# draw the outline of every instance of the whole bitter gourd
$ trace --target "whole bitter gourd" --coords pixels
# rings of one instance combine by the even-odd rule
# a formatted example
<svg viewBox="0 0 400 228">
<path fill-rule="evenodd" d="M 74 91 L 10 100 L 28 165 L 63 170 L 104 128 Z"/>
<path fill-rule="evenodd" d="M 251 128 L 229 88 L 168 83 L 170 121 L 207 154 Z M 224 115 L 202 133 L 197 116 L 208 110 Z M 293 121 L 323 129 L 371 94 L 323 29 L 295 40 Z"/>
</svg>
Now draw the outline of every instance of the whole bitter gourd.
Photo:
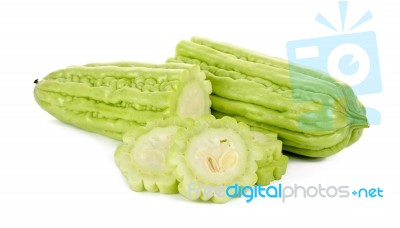
<svg viewBox="0 0 400 228">
<path fill-rule="evenodd" d="M 130 66 L 121 67 L 114 65 L 95 66 L 96 64 L 85 66 L 74 66 L 59 70 L 51 73 L 42 80 L 38 81 L 34 90 L 34 95 L 37 102 L 42 108 L 60 120 L 86 130 L 108 136 L 115 139 L 121 140 L 123 134 L 130 129 L 139 127 L 150 121 L 174 116 L 187 117 L 195 117 L 210 113 L 210 99 L 211 87 L 210 82 L 206 80 L 203 72 L 195 65 L 176 63 L 159 64 L 131 63 Z"/>
<path fill-rule="evenodd" d="M 211 81 L 213 90 L 211 97 L 213 114 L 226 115 L 231 116 L 254 127 L 265 129 L 278 134 L 279 138 L 283 143 L 284 150 L 310 157 L 324 157 L 334 154 L 358 140 L 361 136 L 363 129 L 369 126 L 365 109 L 349 86 L 333 78 L 328 74 L 288 63 L 283 60 L 267 56 L 225 43 L 217 42 L 202 38 L 195 37 L 188 41 L 182 41 L 177 45 L 175 58 L 169 59 L 168 62 L 181 62 L 199 65 L 206 74 L 206 78 Z"/>
</svg>

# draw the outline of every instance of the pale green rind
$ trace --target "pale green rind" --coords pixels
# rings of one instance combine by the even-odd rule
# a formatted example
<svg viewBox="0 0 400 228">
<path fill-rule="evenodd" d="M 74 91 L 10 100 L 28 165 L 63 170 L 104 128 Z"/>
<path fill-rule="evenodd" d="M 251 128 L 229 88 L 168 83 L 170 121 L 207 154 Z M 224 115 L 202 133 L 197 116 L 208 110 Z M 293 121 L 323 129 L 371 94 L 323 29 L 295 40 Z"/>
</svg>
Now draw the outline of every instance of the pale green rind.
<svg viewBox="0 0 400 228">
<path fill-rule="evenodd" d="M 143 125 L 150 121 L 161 119 L 173 116 L 192 117 L 210 113 L 211 102 L 209 96 L 211 92 L 211 85 L 209 81 L 205 80 L 205 76 L 196 65 L 178 63 L 164 64 L 155 64 L 135 63 L 139 66 L 122 67 L 106 65 L 102 66 L 75 66 L 53 72 L 37 83 L 34 92 L 35 98 L 40 106 L 54 116 L 64 122 L 69 123 L 83 129 L 115 138 L 120 139 L 122 134 L 128 129 Z"/>
<path fill-rule="evenodd" d="M 198 71 L 199 67 L 197 65 L 184 63 L 163 63 L 159 64 L 149 63 L 136 62 L 128 61 L 120 61 L 118 62 L 114 62 L 96 63 L 92 63 L 86 64 L 83 66 L 88 67 L 111 66 L 124 67 L 141 67 L 148 68 L 167 69 L 183 69 L 187 70 Z"/>
<path fill-rule="evenodd" d="M 321 150 L 303 149 L 298 147 L 294 147 L 289 145 L 283 145 L 283 150 L 295 153 L 301 155 L 311 157 L 326 157 L 334 154 L 337 153 L 344 148 L 349 146 L 353 144 L 355 142 L 361 137 L 363 130 L 363 128 L 351 127 L 349 129 L 351 137 L 347 137 L 337 144 L 331 147 L 326 148 Z"/>
<path fill-rule="evenodd" d="M 362 128 L 369 127 L 365 114 L 365 109 L 359 101 L 349 86 L 321 72 L 289 64 L 283 60 L 267 56 L 228 44 L 197 37 L 193 37 L 191 41 L 182 41 L 176 46 L 176 59 L 169 59 L 168 62 L 183 62 L 199 65 L 213 85 L 212 108 L 225 115 L 234 116 L 242 116 L 257 124 L 253 126 L 262 128 L 266 125 L 268 130 L 278 133 L 287 150 L 307 156 L 320 157 L 328 156 L 335 153 L 352 144 L 361 136 Z M 215 102 L 215 97 L 224 98 L 223 102 Z M 247 107 L 242 104 L 249 104 Z"/>
<path fill-rule="evenodd" d="M 257 161 L 258 167 L 262 167 L 266 164 L 270 163 L 273 160 L 279 160 L 282 155 L 282 141 L 278 140 L 275 136 L 275 138 L 268 134 L 265 134 L 264 131 L 261 131 L 255 128 L 252 128 L 251 135 L 252 133 L 254 143 L 259 144 L 260 147 L 263 152 L 263 156 L 261 160 Z"/>
<path fill-rule="evenodd" d="M 125 103 L 133 108 L 139 109 L 143 106 L 144 109 L 148 109 L 156 111 L 165 109 L 169 107 L 170 101 L 173 97 L 174 92 L 170 91 L 164 92 L 142 92 L 135 88 L 126 88 L 117 89 L 110 87 L 93 87 L 87 84 L 70 82 L 61 82 L 50 80 L 45 80 L 38 83 L 37 87 L 42 91 L 57 93 L 59 93 L 65 96 L 71 96 L 87 98 L 108 103 L 115 104 Z M 136 104 L 138 108 L 135 107 Z"/>
<path fill-rule="evenodd" d="M 341 130 L 325 136 L 319 136 L 299 134 L 293 134 L 293 132 L 288 131 L 261 123 L 253 121 L 245 117 L 239 116 L 234 115 L 233 117 L 239 121 L 247 124 L 252 126 L 278 133 L 280 139 L 283 143 L 283 150 L 310 157 L 326 157 L 334 154 L 358 140 L 361 137 L 363 129 L 362 128 L 352 127 L 353 128 L 348 127 Z M 213 111 L 213 115 L 220 119 L 227 115 L 217 111 Z M 327 146 L 328 142 L 329 144 L 333 141 L 337 143 L 333 145 Z M 311 147 L 309 141 L 313 142 L 315 144 Z M 339 140 L 335 140 L 335 138 L 339 137 L 342 136 Z M 351 135 L 353 137 L 343 137 L 347 135 Z M 288 139 L 288 138 L 295 140 L 296 141 L 292 141 Z"/>
<path fill-rule="evenodd" d="M 281 179 L 281 177 L 285 174 L 288 162 L 288 156 L 282 155 L 279 159 L 271 161 L 270 163 L 266 164 L 258 169 L 257 172 L 257 178 L 258 176 L 257 184 L 259 184 L 263 186 L 269 185 L 272 181 Z"/>
<path fill-rule="evenodd" d="M 112 119 L 114 120 L 99 117 L 98 113 L 82 112 L 77 112 L 73 110 L 69 110 L 62 106 L 51 104 L 39 99 L 35 96 L 37 103 L 45 110 L 50 114 L 61 121 L 75 126 L 84 130 L 99 134 L 118 140 L 122 140 L 122 134 L 126 131 L 133 128 L 137 128 L 140 126 L 136 122 L 119 119 Z"/>
<path fill-rule="evenodd" d="M 100 66 L 105 67 L 109 66 L 126 67 L 143 67 L 159 69 L 184 69 L 189 71 L 191 76 L 197 80 L 197 83 L 202 91 L 200 95 L 204 97 L 200 98 L 205 102 L 204 107 L 202 114 L 209 114 L 210 112 L 211 101 L 208 96 L 212 91 L 211 86 L 211 82 L 205 79 L 205 74 L 201 72 L 199 66 L 193 64 L 179 63 L 174 63 L 154 64 L 150 63 L 130 62 L 124 61 L 126 62 L 120 62 L 98 63 L 94 63 L 84 65 L 90 67 L 98 67 Z M 183 117 L 197 117 L 197 114 L 195 113 L 191 115 L 186 112 L 182 112 Z M 194 109 L 196 105 L 195 103 L 188 102 L 190 107 L 182 107 L 185 109 Z M 178 114 L 179 114 L 179 109 L 177 110 Z M 195 99 L 193 98 L 187 98 L 190 99 Z M 183 97 L 181 95 L 181 100 Z M 179 102 L 178 105 L 179 107 Z"/>
<path fill-rule="evenodd" d="M 365 124 L 365 114 L 366 114 L 364 106 L 357 100 L 356 96 L 350 86 L 337 80 L 327 73 L 317 70 L 304 67 L 293 63 L 289 63 L 282 59 L 261 54 L 233 45 L 221 42 L 214 41 L 204 38 L 198 37 L 194 37 L 190 40 L 195 43 L 201 44 L 231 55 L 239 59 L 255 63 L 259 63 L 273 67 L 277 69 L 286 69 L 292 77 L 301 77 L 314 80 L 316 79 L 328 82 L 339 89 L 343 95 L 336 95 L 337 97 L 342 96 L 346 98 L 349 103 L 346 104 L 351 108 L 347 111 L 351 112 L 352 117 L 356 119 L 361 118 L 360 120 L 352 120 L 354 124 L 358 124 L 362 125 Z M 297 87 L 303 85 L 294 85 Z"/>
<path fill-rule="evenodd" d="M 321 103 L 321 99 L 315 99 L 313 92 L 301 91 L 303 102 L 295 102 L 292 90 L 289 88 L 275 85 L 269 81 L 261 78 L 243 74 L 239 72 L 231 71 L 204 64 L 197 60 L 179 56 L 174 59 L 169 59 L 170 62 L 185 62 L 193 64 L 199 64 L 209 80 L 213 83 L 213 94 L 232 99 L 260 105 L 271 109 L 275 109 L 282 114 L 293 112 L 297 113 L 321 111 L 321 106 L 325 106 L 328 104 Z M 337 107 L 337 111 L 345 111 L 340 108 L 342 107 Z M 301 95 L 299 90 L 296 94 Z M 305 102 L 306 98 L 308 102 Z"/>
<path fill-rule="evenodd" d="M 321 149 L 336 145 L 348 137 L 348 127 L 334 131 L 328 131 L 323 135 L 315 135 L 298 132 L 268 124 L 266 120 L 275 121 L 268 115 L 268 109 L 262 108 L 251 104 L 235 101 L 211 95 L 211 99 L 214 105 L 218 106 L 218 108 L 213 108 L 218 112 L 223 113 L 226 115 L 237 117 L 243 117 L 251 121 L 245 122 L 252 126 L 263 128 L 277 133 L 282 141 L 286 144 L 286 140 L 299 143 L 298 146 L 302 148 L 312 148 L 317 147 Z M 282 117 L 274 120 L 283 124 L 285 123 L 286 118 Z"/>
<path fill-rule="evenodd" d="M 53 105 L 61 107 L 78 112 L 89 112 L 100 113 L 104 118 L 115 119 L 121 119 L 141 123 L 145 123 L 152 120 L 157 119 L 161 119 L 166 117 L 170 114 L 168 112 L 145 110 L 137 110 L 134 108 L 130 108 L 124 107 L 120 105 L 115 105 L 82 97 L 73 97 L 71 96 L 67 97 L 58 93 L 43 91 L 36 93 L 38 99 L 39 99 Z"/>
</svg>

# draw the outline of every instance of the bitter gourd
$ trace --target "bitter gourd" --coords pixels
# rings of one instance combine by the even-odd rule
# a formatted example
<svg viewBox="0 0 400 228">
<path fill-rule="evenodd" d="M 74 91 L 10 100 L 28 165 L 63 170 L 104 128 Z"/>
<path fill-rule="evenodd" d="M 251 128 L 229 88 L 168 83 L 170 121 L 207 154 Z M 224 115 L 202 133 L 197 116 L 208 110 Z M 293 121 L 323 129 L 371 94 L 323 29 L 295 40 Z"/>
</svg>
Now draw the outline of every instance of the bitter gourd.
<svg viewBox="0 0 400 228">
<path fill-rule="evenodd" d="M 257 183 L 265 185 L 275 179 L 280 179 L 286 169 L 287 157 L 281 154 L 281 145 L 274 134 L 266 134 L 252 131 L 245 123 L 238 123 L 235 119 L 228 117 L 217 119 L 209 114 L 196 119 L 171 118 L 164 120 L 150 122 L 146 127 L 126 133 L 123 138 L 124 143 L 116 150 L 115 157 L 116 163 L 127 180 L 131 188 L 136 191 L 158 191 L 166 193 L 173 193 L 178 191 L 187 198 L 193 200 L 213 201 L 219 203 L 225 202 L 230 199 L 224 192 L 228 186 L 236 184 L 243 186 L 251 186 Z M 222 191 L 217 193 L 217 188 Z"/>
<path fill-rule="evenodd" d="M 122 67 L 116 65 L 106 64 L 102 66 L 95 66 L 91 63 L 87 66 L 74 66 L 59 70 L 51 73 L 42 80 L 38 81 L 35 87 L 34 94 L 37 103 L 45 110 L 60 120 L 86 130 L 105 135 L 115 139 L 121 140 L 123 134 L 129 130 L 143 125 L 147 122 L 172 116 L 193 117 L 210 113 L 210 100 L 211 86 L 209 81 L 205 80 L 204 73 L 200 71 L 199 66 L 177 63 L 158 64 L 131 63 L 131 65 Z"/>
<path fill-rule="evenodd" d="M 228 44 L 217 42 L 202 38 L 195 37 L 188 41 L 182 41 L 177 45 L 175 58 L 171 58 L 167 62 L 181 62 L 199 65 L 206 74 L 207 79 L 211 81 L 213 91 L 211 96 L 212 110 L 235 118 L 252 126 L 278 133 L 279 139 L 283 141 L 283 149 L 301 155 L 313 157 L 324 157 L 334 154 L 358 140 L 361 136 L 363 129 L 368 126 L 365 109 L 349 86 L 324 73 L 288 63 L 283 60 L 267 56 Z"/>
<path fill-rule="evenodd" d="M 177 178 L 180 182 L 178 188 L 179 192 L 187 198 L 193 200 L 211 201 L 221 203 L 228 201 L 229 197 L 225 194 L 219 194 L 218 191 L 224 193 L 227 187 L 234 184 L 241 186 L 253 186 L 257 181 L 257 161 L 262 159 L 263 148 L 254 142 L 248 126 L 242 123 L 237 123 L 235 119 L 231 118 L 224 118 L 217 120 L 211 117 L 198 119 L 194 126 L 176 139 L 181 144 L 173 160 L 177 167 Z"/>
<path fill-rule="evenodd" d="M 285 174 L 288 162 L 288 157 L 282 154 L 282 142 L 277 139 L 277 134 L 255 127 L 251 127 L 251 134 L 253 138 L 254 143 L 260 144 L 263 149 L 263 155 L 261 160 L 257 161 L 258 168 L 256 173 L 258 178 L 257 183 L 263 186 L 267 185 L 274 180 L 279 180 Z M 218 113 L 214 113 L 214 116 L 218 116 L 222 118 L 224 114 Z"/>
<path fill-rule="evenodd" d="M 143 191 L 145 190 L 153 192 L 170 193 L 177 193 L 178 182 L 175 173 L 175 166 L 171 164 L 170 157 L 174 155 L 176 134 L 180 131 L 183 131 L 194 123 L 192 119 L 187 119 L 169 118 L 165 120 L 149 122 L 145 127 L 141 127 L 128 131 L 123 137 L 123 144 L 118 147 L 114 156 L 117 164 L 121 172 L 125 177 L 132 190 L 137 191 Z"/>
</svg>

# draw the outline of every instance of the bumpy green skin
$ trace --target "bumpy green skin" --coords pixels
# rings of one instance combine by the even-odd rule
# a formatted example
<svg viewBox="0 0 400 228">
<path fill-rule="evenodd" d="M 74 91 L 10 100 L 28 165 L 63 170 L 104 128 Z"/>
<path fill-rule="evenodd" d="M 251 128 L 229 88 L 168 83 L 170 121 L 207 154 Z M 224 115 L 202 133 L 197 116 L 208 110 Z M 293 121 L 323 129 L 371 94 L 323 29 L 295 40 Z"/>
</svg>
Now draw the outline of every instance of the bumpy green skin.
<svg viewBox="0 0 400 228">
<path fill-rule="evenodd" d="M 288 162 L 288 157 L 282 154 L 282 142 L 277 139 L 277 134 L 269 132 L 264 129 L 253 127 L 251 129 L 252 136 L 253 134 L 254 143 L 258 143 L 263 149 L 263 158 L 256 163 L 258 164 L 257 177 L 258 177 L 257 184 L 264 186 L 268 185 L 274 180 L 279 180 L 285 174 Z M 222 114 L 215 113 L 217 116 Z"/>
<path fill-rule="evenodd" d="M 277 139 L 277 134 L 269 132 L 263 129 L 252 127 L 251 130 L 251 134 L 253 137 L 253 142 L 259 144 L 263 149 L 263 155 L 262 159 L 258 161 L 258 166 L 261 167 L 269 163 L 273 160 L 278 160 L 282 154 L 282 143 L 281 141 Z"/>
<path fill-rule="evenodd" d="M 137 63 L 126 66 L 117 66 L 119 64 L 107 63 L 100 66 L 75 66 L 53 72 L 37 83 L 35 87 L 34 94 L 37 103 L 45 110 L 60 120 L 86 130 L 97 133 L 119 140 L 127 130 L 141 126 L 150 121 L 174 116 L 191 117 L 209 113 L 211 87 L 210 82 L 206 80 L 204 75 L 197 66 L 186 64 L 173 63 L 156 65 L 156 64 Z M 183 99 L 191 92 L 184 89 L 188 85 L 195 85 L 197 89 L 195 95 L 202 99 L 202 103 L 196 107 Z M 191 109 L 199 109 L 192 116 Z M 187 105 L 186 111 L 184 105 Z"/>
<path fill-rule="evenodd" d="M 288 157 L 284 155 L 282 155 L 279 159 L 271 161 L 270 163 L 262 167 L 259 167 L 256 173 L 258 178 L 257 184 L 259 184 L 263 186 L 269 185 L 272 181 L 276 180 L 280 180 L 283 175 L 285 174 L 288 162 Z"/>
<path fill-rule="evenodd" d="M 181 41 L 176 48 L 176 57 L 167 61 L 172 62 L 183 62 L 199 65 L 206 74 L 207 79 L 211 81 L 213 91 L 211 97 L 213 110 L 224 115 L 231 116 L 252 126 L 278 133 L 279 139 L 283 141 L 283 149 L 298 154 L 311 157 L 325 157 L 336 153 L 358 140 L 361 136 L 363 128 L 369 127 L 365 109 L 359 101 L 350 87 L 321 72 L 290 64 L 283 60 L 263 55 L 228 44 L 217 42 L 201 38 L 195 37 L 188 41 Z"/>
</svg>

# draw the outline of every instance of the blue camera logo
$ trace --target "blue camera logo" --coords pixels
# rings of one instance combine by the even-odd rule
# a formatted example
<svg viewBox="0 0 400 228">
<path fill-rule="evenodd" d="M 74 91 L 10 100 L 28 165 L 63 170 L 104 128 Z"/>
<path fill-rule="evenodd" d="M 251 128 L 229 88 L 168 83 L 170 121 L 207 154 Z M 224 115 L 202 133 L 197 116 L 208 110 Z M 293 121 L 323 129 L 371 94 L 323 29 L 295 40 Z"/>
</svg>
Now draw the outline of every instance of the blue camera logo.
<svg viewBox="0 0 400 228">
<path fill-rule="evenodd" d="M 289 61 L 299 64 L 318 69 L 333 75 L 338 79 L 351 85 L 357 95 L 376 93 L 381 92 L 382 88 L 381 85 L 379 63 L 375 36 L 375 32 L 358 33 L 324 37 L 301 40 L 291 41 L 287 43 L 287 52 Z"/>
<path fill-rule="evenodd" d="M 353 33 L 291 41 L 287 42 L 287 55 L 290 62 L 306 66 L 326 72 L 338 79 L 349 84 L 357 95 L 361 95 L 378 93 L 382 91 L 379 61 L 378 54 L 376 37 L 375 33 L 371 31 L 365 32 Z M 375 109 L 366 107 L 367 114 L 370 124 L 380 124 L 380 113 Z M 339 6 L 343 32 L 344 30 L 347 8 L 347 1 L 340 1 Z M 372 13 L 368 11 L 348 30 L 350 31 L 372 18 Z M 337 32 L 337 30 L 327 19 L 320 14 L 317 14 L 316 21 Z"/>
</svg>

